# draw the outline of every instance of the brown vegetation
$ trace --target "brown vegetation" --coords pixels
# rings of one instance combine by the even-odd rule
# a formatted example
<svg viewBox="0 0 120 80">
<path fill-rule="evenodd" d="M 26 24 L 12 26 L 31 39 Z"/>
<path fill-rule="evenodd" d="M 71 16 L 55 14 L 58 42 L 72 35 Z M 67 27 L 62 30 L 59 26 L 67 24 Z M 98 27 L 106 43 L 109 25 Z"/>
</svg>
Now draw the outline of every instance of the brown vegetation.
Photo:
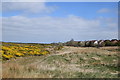
<svg viewBox="0 0 120 80">
<path fill-rule="evenodd" d="M 3 78 L 117 78 L 118 72 L 117 63 L 118 65 L 118 59 L 119 57 L 117 53 L 116 52 L 117 47 L 103 47 L 99 48 L 89 47 L 71 47 L 63 46 L 65 47 L 61 49 L 63 50 L 56 51 L 53 53 L 46 55 L 41 56 L 37 56 L 21 57 L 16 59 L 12 59 L 7 61 L 4 61 L 2 65 L 3 67 Z M 114 50 L 111 50 L 112 49 Z"/>
</svg>

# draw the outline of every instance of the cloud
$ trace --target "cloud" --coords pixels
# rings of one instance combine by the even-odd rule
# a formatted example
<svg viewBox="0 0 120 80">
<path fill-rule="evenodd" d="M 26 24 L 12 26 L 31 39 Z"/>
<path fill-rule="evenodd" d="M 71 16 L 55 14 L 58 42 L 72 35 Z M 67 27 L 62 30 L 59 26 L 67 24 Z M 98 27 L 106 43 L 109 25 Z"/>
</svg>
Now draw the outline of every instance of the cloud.
<svg viewBox="0 0 120 80">
<path fill-rule="evenodd" d="M 0 41 L 2 41 L 2 17 L 0 17 Z"/>
<path fill-rule="evenodd" d="M 2 8 L 3 12 L 17 11 L 24 13 L 23 14 L 27 13 L 28 14 L 32 14 L 45 13 L 49 13 L 54 11 L 55 9 L 55 7 L 53 6 L 48 6 L 43 2 L 5 2 L 2 4 Z"/>
<path fill-rule="evenodd" d="M 1 2 L 40 2 L 44 1 L 49 2 L 118 2 L 120 0 L 98 0 L 100 1 L 96 0 L 98 1 L 94 0 L 73 0 L 75 1 L 71 0 L 4 0 Z"/>
<path fill-rule="evenodd" d="M 111 11 L 107 8 L 103 8 L 97 11 L 99 13 L 107 13 Z"/>
<path fill-rule="evenodd" d="M 71 15 L 67 16 L 69 17 L 64 18 L 56 17 L 52 17 L 48 16 L 44 17 L 32 18 L 20 16 L 4 17 L 3 18 L 3 41 L 13 41 L 30 42 L 55 42 L 64 41 L 62 42 L 72 39 L 70 38 L 74 38 L 76 40 L 82 40 L 99 39 L 106 39 L 117 38 L 117 24 L 118 23 L 114 22 L 114 19 L 108 18 L 107 19 L 105 18 L 92 19 L 90 20 L 82 18 L 77 16 Z"/>
<path fill-rule="evenodd" d="M 1 1 L 4 2 L 45 2 L 45 0 L 3 0 L 5 1 Z"/>
</svg>

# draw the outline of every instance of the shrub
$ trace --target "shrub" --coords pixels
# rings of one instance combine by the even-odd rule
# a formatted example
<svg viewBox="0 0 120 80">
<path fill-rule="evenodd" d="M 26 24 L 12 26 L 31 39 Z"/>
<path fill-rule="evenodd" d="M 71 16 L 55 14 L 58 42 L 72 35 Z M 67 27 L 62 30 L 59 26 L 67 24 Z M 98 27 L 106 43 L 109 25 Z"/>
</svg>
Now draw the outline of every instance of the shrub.
<svg viewBox="0 0 120 80">
<path fill-rule="evenodd" d="M 13 57 L 15 58 L 16 57 L 31 56 L 38 56 L 46 54 L 50 53 L 49 52 L 45 50 L 45 46 L 40 44 L 41 45 L 35 44 L 24 44 L 20 43 L 22 44 L 14 43 L 4 43 L 3 42 L 2 49 L 0 52 L 2 56 L 3 61 L 4 60 L 8 60 Z"/>
<path fill-rule="evenodd" d="M 49 53 L 49 51 L 44 51 L 40 54 L 44 55 Z"/>
<path fill-rule="evenodd" d="M 15 56 L 20 57 L 20 56 L 24 56 L 24 54 L 20 53 L 16 53 Z"/>
<path fill-rule="evenodd" d="M 55 46 L 54 50 L 61 50 L 63 47 L 64 46 Z"/>
<path fill-rule="evenodd" d="M 119 41 L 115 44 L 118 46 L 120 46 L 120 41 Z"/>
<path fill-rule="evenodd" d="M 105 46 L 111 46 L 113 44 L 108 40 L 105 41 Z"/>
<path fill-rule="evenodd" d="M 8 59 L 13 58 L 13 55 L 7 55 L 3 54 L 2 57 L 3 60 L 10 60 Z"/>
</svg>

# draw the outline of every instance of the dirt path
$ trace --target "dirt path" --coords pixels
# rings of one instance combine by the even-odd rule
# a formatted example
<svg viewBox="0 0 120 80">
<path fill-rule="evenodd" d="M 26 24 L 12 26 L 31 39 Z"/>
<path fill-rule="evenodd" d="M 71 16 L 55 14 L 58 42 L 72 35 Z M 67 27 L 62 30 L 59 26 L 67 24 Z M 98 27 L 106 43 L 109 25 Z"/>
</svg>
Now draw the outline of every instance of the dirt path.
<svg viewBox="0 0 120 80">
<path fill-rule="evenodd" d="M 65 47 L 61 50 L 57 51 L 56 52 L 49 55 L 44 58 L 44 59 L 36 61 L 37 62 L 31 63 L 32 65 L 35 64 L 33 65 L 39 64 L 43 62 L 48 58 L 52 56 L 61 55 L 72 53 L 80 53 L 81 51 L 85 51 L 86 48 L 82 47 L 73 47 L 63 46 Z M 88 49 L 88 48 L 87 47 L 87 49 Z"/>
<path fill-rule="evenodd" d="M 100 51 L 102 50 L 100 49 L 89 47 L 73 47 L 63 46 L 65 47 L 61 50 L 57 51 L 56 52 L 51 54 L 47 56 L 43 59 L 37 61 L 33 63 L 30 64 L 34 65 L 33 64 L 35 65 L 39 63 L 39 64 L 43 62 L 48 58 L 52 56 L 61 55 L 72 53 L 76 53 L 80 54 L 84 53 L 82 54 L 87 53 L 93 53 L 100 52 L 104 54 L 107 54 L 109 53 L 110 54 L 109 50 L 108 53 L 105 52 L 107 51 L 105 50 Z M 113 53 L 112 52 L 112 54 L 113 54 Z"/>
<path fill-rule="evenodd" d="M 56 52 L 57 53 L 52 55 L 61 55 L 70 53 L 74 53 L 85 49 L 86 48 L 77 47 L 73 47 L 63 46 L 65 47 L 61 50 Z"/>
<path fill-rule="evenodd" d="M 50 57 L 52 56 L 59 55 L 67 54 L 73 52 L 73 49 L 68 49 L 71 47 L 67 47 L 65 46 L 62 50 L 58 51 L 56 51 L 56 52 L 51 54 L 47 56 L 43 59 L 42 60 L 38 60 L 38 61 L 30 64 L 35 65 L 36 65 L 36 64 L 44 62 L 44 60 L 45 60 Z"/>
</svg>

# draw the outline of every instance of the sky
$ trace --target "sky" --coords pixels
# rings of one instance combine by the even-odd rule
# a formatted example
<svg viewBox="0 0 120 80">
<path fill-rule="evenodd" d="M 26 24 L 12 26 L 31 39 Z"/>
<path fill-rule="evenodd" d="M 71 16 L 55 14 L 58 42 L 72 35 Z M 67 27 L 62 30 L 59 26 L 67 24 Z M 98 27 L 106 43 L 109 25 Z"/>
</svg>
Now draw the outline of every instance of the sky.
<svg viewBox="0 0 120 80">
<path fill-rule="evenodd" d="M 77 41 L 94 40 L 116 39 L 118 38 L 118 3 L 116 2 L 3 2 L 2 5 L 2 16 L 1 14 L 2 20 L 2 41 L 11 42 L 23 42 L 28 43 L 26 42 L 39 43 L 45 43 L 60 42 L 64 42 L 68 41 L 73 38 L 73 39 Z"/>
</svg>

